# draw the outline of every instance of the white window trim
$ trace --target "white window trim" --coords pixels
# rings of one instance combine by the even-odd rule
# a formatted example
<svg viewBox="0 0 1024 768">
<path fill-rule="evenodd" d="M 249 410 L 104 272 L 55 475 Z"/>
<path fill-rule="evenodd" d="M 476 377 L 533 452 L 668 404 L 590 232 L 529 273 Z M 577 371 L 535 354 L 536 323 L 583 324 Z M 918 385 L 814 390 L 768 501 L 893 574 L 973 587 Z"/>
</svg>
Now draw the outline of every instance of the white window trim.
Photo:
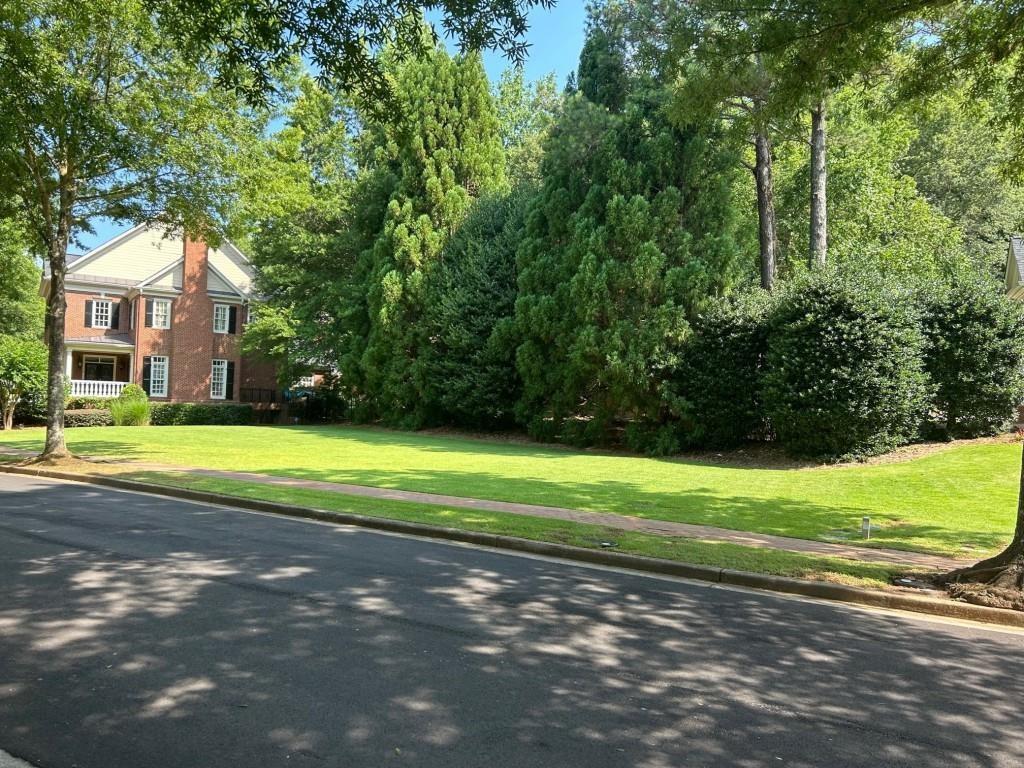
<svg viewBox="0 0 1024 768">
<path fill-rule="evenodd" d="M 171 301 L 167 299 L 153 299 L 152 312 L 153 329 L 170 329 L 171 325 Z M 164 319 L 167 324 L 157 325 L 157 306 L 163 306 L 166 310 Z"/>
<path fill-rule="evenodd" d="M 167 356 L 150 356 L 150 391 L 149 395 L 152 397 L 166 397 L 168 389 L 168 380 L 169 360 Z M 160 381 L 161 389 L 158 392 L 155 385 L 157 380 L 154 374 L 157 368 L 157 361 L 161 361 L 163 377 Z"/>
<path fill-rule="evenodd" d="M 230 305 L 215 303 L 214 305 L 213 320 L 213 330 L 215 333 L 226 334 L 229 332 L 230 324 Z M 218 328 L 218 310 L 223 310 L 223 328 Z"/>
<path fill-rule="evenodd" d="M 226 399 L 227 371 L 227 365 L 228 361 L 225 359 L 213 359 L 211 365 L 211 374 L 210 395 L 211 399 L 223 400 Z M 219 367 L 222 375 L 218 383 L 216 374 Z M 218 395 L 216 387 L 219 382 L 220 387 Z"/>
<path fill-rule="evenodd" d="M 100 329 L 111 329 L 112 313 L 113 309 L 111 300 L 103 299 L 93 299 L 92 318 L 92 323 L 90 327 Z M 100 324 L 98 319 L 99 315 L 98 309 L 101 305 L 105 305 L 106 313 L 106 317 L 105 324 Z"/>
</svg>

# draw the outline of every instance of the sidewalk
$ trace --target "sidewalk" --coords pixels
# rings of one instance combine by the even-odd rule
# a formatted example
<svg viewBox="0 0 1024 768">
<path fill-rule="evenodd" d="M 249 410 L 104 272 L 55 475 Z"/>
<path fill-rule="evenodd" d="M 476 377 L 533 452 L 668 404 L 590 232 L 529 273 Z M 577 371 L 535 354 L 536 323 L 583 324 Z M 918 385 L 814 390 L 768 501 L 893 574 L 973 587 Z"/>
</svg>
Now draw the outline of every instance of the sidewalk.
<svg viewBox="0 0 1024 768">
<path fill-rule="evenodd" d="M 654 535 L 690 538 L 813 555 L 851 559 L 867 562 L 945 570 L 951 570 L 969 562 L 942 556 L 922 553 L 817 541 L 692 524 L 648 519 L 618 514 L 498 501 L 277 476 L 239 471 L 220 470 L 152 463 L 125 461 L 118 463 L 128 470 L 178 472 L 205 477 L 395 501 L 399 501 L 562 520 Z M 35 454 L 0 446 L 0 453 L 23 456 Z"/>
</svg>

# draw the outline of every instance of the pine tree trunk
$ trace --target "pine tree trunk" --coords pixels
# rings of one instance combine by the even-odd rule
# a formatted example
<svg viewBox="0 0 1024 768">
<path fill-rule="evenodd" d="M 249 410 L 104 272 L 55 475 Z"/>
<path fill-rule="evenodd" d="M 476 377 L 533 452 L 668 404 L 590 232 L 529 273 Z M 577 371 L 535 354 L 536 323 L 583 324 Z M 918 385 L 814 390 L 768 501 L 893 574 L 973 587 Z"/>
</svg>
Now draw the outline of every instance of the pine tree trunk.
<svg viewBox="0 0 1024 768">
<path fill-rule="evenodd" d="M 992 589 L 1017 591 L 1024 590 L 1024 451 L 1022 451 L 1022 461 L 1016 525 L 1013 539 L 1002 553 L 966 568 L 955 570 L 940 577 L 939 582 L 946 585 L 971 584 L 980 584 Z"/>
<path fill-rule="evenodd" d="M 754 171 L 757 194 L 761 272 L 761 287 L 769 291 L 773 290 L 777 272 L 776 258 L 777 246 L 771 147 L 766 131 L 762 129 L 755 134 L 755 167 Z"/>
<path fill-rule="evenodd" d="M 811 198 L 810 221 L 810 266 L 815 267 L 822 267 L 826 264 L 827 244 L 827 169 L 826 162 L 827 156 L 826 141 L 827 119 L 825 103 L 823 98 L 817 102 L 812 112 L 811 143 Z"/>
<path fill-rule="evenodd" d="M 49 243 L 50 287 L 47 299 L 45 336 L 48 347 L 48 368 L 46 428 L 46 437 L 42 458 L 59 458 L 68 456 L 64 434 L 65 370 L 65 325 L 66 303 L 65 284 L 67 247 L 70 233 L 70 211 L 62 210 L 55 238 Z"/>
</svg>

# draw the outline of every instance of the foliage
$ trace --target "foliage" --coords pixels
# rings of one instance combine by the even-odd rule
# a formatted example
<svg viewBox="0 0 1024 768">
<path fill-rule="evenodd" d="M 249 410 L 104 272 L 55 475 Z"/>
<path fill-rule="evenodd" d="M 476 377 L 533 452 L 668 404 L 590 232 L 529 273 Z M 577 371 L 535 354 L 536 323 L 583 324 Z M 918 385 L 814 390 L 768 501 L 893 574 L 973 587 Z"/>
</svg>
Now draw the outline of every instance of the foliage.
<svg viewBox="0 0 1024 768">
<path fill-rule="evenodd" d="M 435 10 L 446 37 L 459 39 L 463 52 L 498 48 L 519 65 L 525 59 L 527 47 L 522 37 L 527 28 L 526 13 L 533 7 L 549 8 L 555 0 L 439 0 L 395 3 L 390 0 L 296 0 L 279 6 L 255 0 L 147 0 L 162 22 L 163 30 L 193 55 L 215 52 L 220 82 L 242 90 L 253 103 L 264 103 L 273 90 L 275 75 L 298 57 L 307 58 L 323 79 L 341 90 L 362 90 L 370 100 L 393 106 L 387 68 L 375 55 L 384 45 L 392 45 L 404 58 L 428 53 L 435 36 L 425 39 L 419 21 L 424 10 Z"/>
<path fill-rule="evenodd" d="M 15 408 L 24 397 L 37 397 L 44 389 L 46 381 L 46 349 L 39 340 L 8 335 L 0 335 L 0 427 L 7 429 L 12 428 Z"/>
<path fill-rule="evenodd" d="M 64 408 L 74 410 L 101 409 L 105 408 L 109 403 L 109 398 L 85 397 L 76 396 L 66 398 Z"/>
<path fill-rule="evenodd" d="M 423 403 L 427 384 L 422 359 L 430 344 L 423 323 L 428 285 L 435 276 L 444 246 L 468 213 L 475 198 L 504 187 L 504 161 L 493 102 L 480 56 L 454 57 L 437 47 L 427 57 L 395 65 L 395 90 L 399 107 L 395 119 L 375 124 L 370 135 L 374 145 L 373 171 L 377 178 L 385 177 L 388 190 L 382 214 L 367 211 L 365 215 L 380 222 L 371 245 L 360 254 L 350 312 L 365 312 L 365 325 L 349 337 L 350 345 L 341 359 L 342 381 L 361 392 L 367 412 L 393 423 L 416 427 L 429 418 Z M 366 205 L 379 206 L 380 198 L 371 198 Z"/>
<path fill-rule="evenodd" d="M 442 251 L 436 275 L 427 287 L 423 325 L 430 341 L 422 361 L 428 403 L 435 421 L 471 428 L 498 428 L 510 426 L 521 386 L 514 362 L 515 337 L 512 323 L 516 294 L 516 251 L 533 188 L 519 188 L 513 194 L 482 197 Z"/>
<path fill-rule="evenodd" d="M 118 397 L 111 400 L 109 404 L 109 412 L 114 426 L 145 426 L 149 424 L 151 415 L 150 404 L 147 399 Z"/>
<path fill-rule="evenodd" d="M 139 384 L 130 383 L 123 387 L 118 399 L 123 400 L 148 400 L 148 396 L 145 391 Z"/>
<path fill-rule="evenodd" d="M 516 303 L 517 365 L 525 388 L 517 412 L 535 437 L 557 437 L 579 443 L 610 442 L 620 422 L 655 419 L 662 405 L 654 372 L 672 366 L 676 349 L 688 331 L 687 319 L 710 298 L 737 281 L 739 269 L 734 237 L 736 223 L 730 204 L 733 155 L 717 147 L 714 133 L 692 126 L 682 131 L 667 121 L 663 91 L 636 87 L 619 115 L 577 93 L 569 99 L 546 147 L 543 186 L 529 216 L 519 254 L 519 295 Z"/>
<path fill-rule="evenodd" d="M 68 409 L 64 411 L 64 425 L 66 428 L 83 427 L 98 427 L 113 426 L 114 422 L 111 413 L 109 409 Z"/>
<path fill-rule="evenodd" d="M 152 403 L 151 408 L 151 423 L 155 426 L 208 425 L 247 425 L 253 422 L 253 409 L 250 404 L 167 403 Z"/>
<path fill-rule="evenodd" d="M 923 363 L 924 340 L 910 295 L 862 273 L 843 274 L 832 268 L 791 282 L 771 316 L 764 388 L 765 409 L 780 443 L 792 454 L 835 458 L 882 453 L 917 437 L 933 393 Z"/>
<path fill-rule="evenodd" d="M 674 416 L 680 420 L 685 443 L 691 447 L 721 449 L 734 447 L 753 437 L 764 437 L 767 428 L 762 395 L 764 364 L 767 348 L 769 300 L 764 293 L 758 291 L 743 294 L 713 304 L 695 318 L 692 324 L 692 334 L 680 349 L 678 365 L 667 374 L 666 383 Z"/>
<path fill-rule="evenodd" d="M 520 68 L 504 72 L 494 89 L 495 108 L 498 120 L 501 139 L 505 154 L 507 174 L 512 184 L 540 181 L 540 167 L 543 155 L 543 145 L 561 108 L 561 97 L 557 91 L 555 78 L 552 73 L 532 83 L 527 83 Z"/>
<path fill-rule="evenodd" d="M 1024 316 L 1020 304 L 1005 297 L 990 284 L 976 280 L 962 280 L 948 286 L 941 286 L 931 293 L 925 309 L 923 322 L 927 344 L 925 358 L 927 371 L 937 387 L 934 410 L 943 419 L 946 432 L 950 437 L 972 437 L 999 432 L 1011 423 L 1017 407 L 1024 399 Z"/>
<path fill-rule="evenodd" d="M 17 219 L 0 219 L 0 330 L 7 335 L 40 337 L 43 329 L 43 301 L 38 292 L 40 275 L 40 270 L 29 250 L 29 238 L 21 221 Z"/>
</svg>

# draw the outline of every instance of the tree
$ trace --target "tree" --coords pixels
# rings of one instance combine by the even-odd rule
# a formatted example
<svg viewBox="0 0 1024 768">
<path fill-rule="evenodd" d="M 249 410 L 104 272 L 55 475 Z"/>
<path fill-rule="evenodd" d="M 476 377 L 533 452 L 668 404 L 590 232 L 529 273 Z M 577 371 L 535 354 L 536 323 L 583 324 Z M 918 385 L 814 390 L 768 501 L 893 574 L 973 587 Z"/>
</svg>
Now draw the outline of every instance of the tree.
<svg viewBox="0 0 1024 768">
<path fill-rule="evenodd" d="M 7 335 L 41 338 L 43 326 L 43 302 L 38 293 L 40 269 L 28 251 L 28 238 L 21 222 L 15 219 L 2 219 L 0 223 L 0 329 Z"/>
<path fill-rule="evenodd" d="M 21 338 L 9 335 L 0 335 L 0 416 L 2 416 L 2 428 L 8 430 L 13 428 L 14 411 L 19 401 L 28 394 L 42 390 L 46 384 L 46 367 L 47 355 L 45 346 L 36 339 Z"/>
<path fill-rule="evenodd" d="M 677 347 L 689 330 L 687 320 L 710 297 L 729 289 L 739 272 L 731 189 L 735 156 L 721 148 L 713 126 L 691 125 L 683 129 L 666 117 L 667 95 L 637 72 L 621 113 L 610 104 L 592 102 L 582 89 L 570 98 L 546 145 L 542 188 L 529 216 L 519 255 L 519 296 L 516 302 L 517 361 L 524 389 L 517 413 L 535 435 L 585 443 L 610 442 L 624 421 L 660 421 L 663 408 L 655 371 L 672 366 Z M 587 45 L 581 57 L 595 55 L 603 61 L 624 47 L 609 38 L 609 26 L 598 38 L 609 46 Z M 586 90 L 601 99 L 617 91 L 592 82 Z M 593 17 L 591 29 L 603 23 L 600 16 Z M 617 79 L 617 67 L 602 67 Z M 581 61 L 581 71 L 598 71 Z"/>
<path fill-rule="evenodd" d="M 260 0 L 147 0 L 147 5 L 159 16 L 161 27 L 192 56 L 202 57 L 213 51 L 217 63 L 219 82 L 241 90 L 253 104 L 263 104 L 273 90 L 277 74 L 301 56 L 321 75 L 321 83 L 341 91 L 358 91 L 366 94 L 369 107 L 378 113 L 377 105 L 395 106 L 384 63 L 375 55 L 385 46 L 402 57 L 428 54 L 436 43 L 433 35 L 424 38 L 421 20 L 424 12 L 437 11 L 446 36 L 460 40 L 463 53 L 487 48 L 501 50 L 518 65 L 526 58 L 527 45 L 522 39 L 527 27 L 527 13 L 532 7 L 550 8 L 555 0 L 428 0 L 396 3 L 391 0 L 295 0 L 283 3 L 268 3 Z"/>
<path fill-rule="evenodd" d="M 369 414 L 403 426 L 418 426 L 428 420 L 423 358 L 432 341 L 426 334 L 423 322 L 428 286 L 437 271 L 444 248 L 479 196 L 505 189 L 504 161 L 497 118 L 485 71 L 478 55 L 452 57 L 440 46 L 422 58 L 394 63 L 396 112 L 390 119 L 370 123 L 365 139 L 373 150 L 364 185 L 373 191 L 359 195 L 366 232 L 376 232 L 369 247 L 358 256 L 343 325 L 347 347 L 341 356 L 342 381 L 361 390 Z"/>
<path fill-rule="evenodd" d="M 494 90 L 495 105 L 503 147 L 505 152 L 507 175 L 512 184 L 539 181 L 540 167 L 543 151 L 543 144 L 561 108 L 561 96 L 557 90 L 554 74 L 550 74 L 532 83 L 526 83 L 521 69 L 511 69 L 504 72 Z"/>
<path fill-rule="evenodd" d="M 252 130 L 249 119 L 230 98 L 214 87 L 209 71 L 176 53 L 156 30 L 141 0 L 99 0 L 85 4 L 71 0 L 27 0 L 4 5 L 0 18 L 0 201 L 16 201 L 28 226 L 32 250 L 45 255 L 51 276 L 46 308 L 46 338 L 49 357 L 46 458 L 67 455 L 63 434 L 65 278 L 68 243 L 101 216 L 122 221 L 157 220 L 216 238 L 216 226 L 231 194 L 232 163 L 237 146 Z"/>
</svg>

